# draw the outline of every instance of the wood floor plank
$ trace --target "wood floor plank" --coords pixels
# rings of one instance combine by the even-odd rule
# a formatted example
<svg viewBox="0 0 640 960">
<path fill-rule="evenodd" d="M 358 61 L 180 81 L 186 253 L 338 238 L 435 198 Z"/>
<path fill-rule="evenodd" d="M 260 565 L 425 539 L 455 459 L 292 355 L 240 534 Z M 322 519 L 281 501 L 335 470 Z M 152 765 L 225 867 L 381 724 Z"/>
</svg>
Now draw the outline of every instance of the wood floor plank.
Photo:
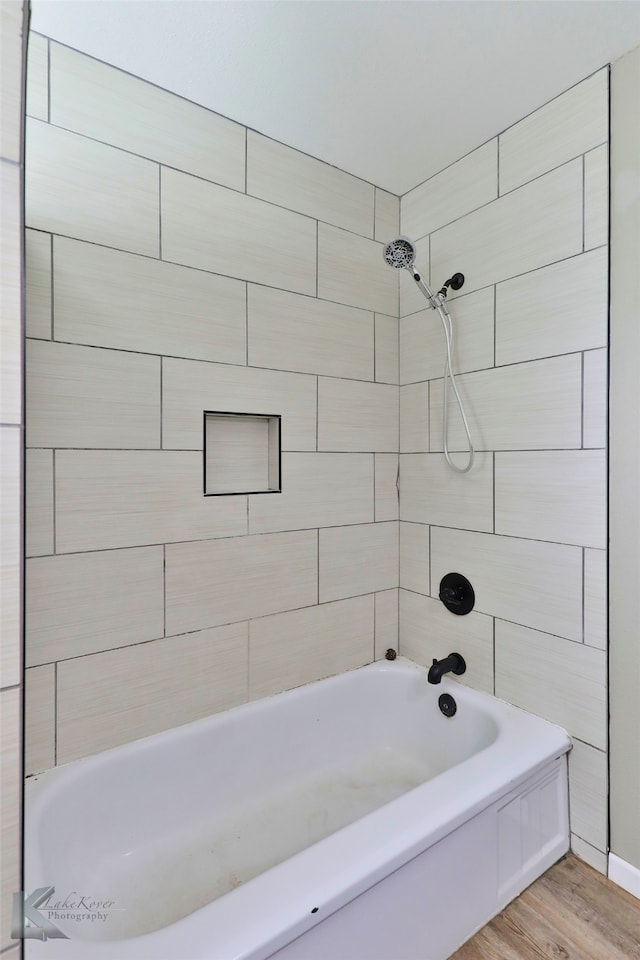
<svg viewBox="0 0 640 960">
<path fill-rule="evenodd" d="M 451 956 L 450 960 L 640 960 L 640 902 L 592 868 L 572 855 L 568 855 L 534 883 L 518 898 Z"/>
<path fill-rule="evenodd" d="M 581 939 L 597 953 L 598 947 L 606 960 L 626 960 L 630 957 L 640 957 L 640 908 L 629 904 L 609 888 L 614 885 L 598 883 L 593 877 L 570 886 L 566 883 L 566 871 L 558 871 L 541 878 L 539 886 L 535 885 L 523 894 L 531 904 L 540 903 L 540 908 L 555 912 L 558 924 L 562 924 L 569 934 Z"/>
<path fill-rule="evenodd" d="M 451 959 L 460 960 L 545 960 L 545 956 L 537 947 L 522 936 L 522 932 L 514 926 L 504 912 L 495 918 L 454 954 Z"/>
</svg>

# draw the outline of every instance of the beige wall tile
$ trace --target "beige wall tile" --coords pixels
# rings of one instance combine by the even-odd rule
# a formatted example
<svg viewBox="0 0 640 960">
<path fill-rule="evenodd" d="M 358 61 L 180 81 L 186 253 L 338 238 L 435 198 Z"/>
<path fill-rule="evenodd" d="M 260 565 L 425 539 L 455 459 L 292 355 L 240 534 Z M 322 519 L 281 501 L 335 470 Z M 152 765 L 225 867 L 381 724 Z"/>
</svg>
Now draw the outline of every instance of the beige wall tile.
<svg viewBox="0 0 640 960">
<path fill-rule="evenodd" d="M 2 769 L 0 815 L 0 841 L 2 849 L 2 868 L 0 946 L 2 950 L 16 944 L 10 935 L 12 895 L 21 888 L 21 861 L 22 857 L 21 812 L 22 776 L 21 763 L 21 691 L 17 688 L 0 691 L 0 761 Z M 18 958 L 21 954 L 9 953 L 8 957 Z"/>
<path fill-rule="evenodd" d="M 607 556 L 606 550 L 585 549 L 584 554 L 584 642 L 589 645 L 603 649 L 607 648 L 608 625 L 607 620 Z"/>
<path fill-rule="evenodd" d="M 475 593 L 477 611 L 529 626 L 578 641 L 582 640 L 582 550 L 577 547 L 433 527 L 431 531 L 431 594 L 436 593 L 442 577 L 452 571 L 460 572 L 472 582 Z"/>
<path fill-rule="evenodd" d="M 375 314 L 375 377 L 376 381 L 397 384 L 399 380 L 399 344 L 398 319 Z"/>
<path fill-rule="evenodd" d="M 375 187 L 375 220 L 374 239 L 385 244 L 399 233 L 400 207 L 400 197 Z"/>
<path fill-rule="evenodd" d="M 51 43 L 51 122 L 89 137 L 109 143 L 145 157 L 243 191 L 245 179 L 245 128 L 217 114 L 145 81 L 69 48 Z"/>
<path fill-rule="evenodd" d="M 247 192 L 252 195 L 367 237 L 372 237 L 374 223 L 374 186 L 339 169 L 248 129 L 247 138 Z"/>
<path fill-rule="evenodd" d="M 438 231 L 431 236 L 431 272 L 438 284 L 457 270 L 462 270 L 465 276 L 465 292 L 471 291 L 573 255 L 582 252 L 582 160 L 577 159 L 507 195 Z M 526 224 L 527 230 L 522 232 L 522 224 Z"/>
<path fill-rule="evenodd" d="M 0 87 L 1 93 L 0 106 L 2 121 L 0 148 L 0 155 L 4 158 L 16 161 L 20 160 L 21 119 L 22 107 L 22 58 L 23 4 L 18 2 L 3 2 L 0 7 L 0 28 L 1 48 L 0 65 Z M 2 948 L 6 945 L 3 938 Z"/>
<path fill-rule="evenodd" d="M 21 246 L 20 242 L 21 220 L 21 169 L 15 164 L 1 159 L 0 164 L 0 253 L 2 265 L 2 283 L 0 287 L 0 331 L 2 342 L 0 361 L 0 423 L 20 423 L 22 418 L 22 396 L 21 363 L 22 339 L 20 319 L 21 313 Z"/>
<path fill-rule="evenodd" d="M 399 516 L 398 475 L 398 454 L 374 454 L 375 483 L 375 521 L 397 520 Z"/>
<path fill-rule="evenodd" d="M 248 363 L 254 366 L 364 380 L 374 380 L 374 318 L 370 312 L 266 287 L 250 285 L 248 291 L 248 332 L 249 336 Z"/>
<path fill-rule="evenodd" d="M 608 72 L 605 68 L 562 94 L 511 127 L 500 136 L 500 193 L 505 193 L 600 144 L 608 138 Z"/>
<path fill-rule="evenodd" d="M 363 665 L 374 660 L 374 596 L 366 596 L 334 603 L 328 603 L 254 620 L 250 623 L 249 664 L 249 695 L 251 700 L 269 695 Z"/>
<path fill-rule="evenodd" d="M 28 37 L 28 48 L 26 82 L 26 115 L 45 121 L 49 121 L 49 41 L 46 37 L 30 31 Z"/>
<path fill-rule="evenodd" d="M 0 612 L 0 658 L 2 687 L 20 683 L 21 635 L 20 584 L 21 532 L 21 430 L 14 426 L 1 426 L 0 431 L 0 487 L 2 494 L 0 501 L 0 579 L 2 586 Z"/>
<path fill-rule="evenodd" d="M 26 135 L 26 224 L 31 227 L 155 257 L 159 256 L 159 169 L 156 164 L 117 149 L 33 119 L 28 119 Z"/>
<path fill-rule="evenodd" d="M 249 533 L 255 534 L 374 521 L 374 490 L 373 457 L 365 454 L 297 453 L 283 453 L 282 458 L 282 493 L 271 495 L 255 495 L 249 497 Z"/>
<path fill-rule="evenodd" d="M 596 849 L 571 832 L 570 840 L 571 844 L 571 852 L 607 877 L 608 865 L 608 858 L 607 854 Z"/>
<path fill-rule="evenodd" d="M 453 651 L 460 653 L 465 660 L 467 668 L 465 674 L 454 678 L 464 684 L 493 694 L 493 619 L 475 612 L 463 617 L 452 615 L 440 601 L 405 590 L 400 590 L 400 604 L 401 654 L 425 666 L 431 665 L 433 659 L 441 659 Z"/>
<path fill-rule="evenodd" d="M 456 297 L 449 307 L 453 325 L 453 360 L 454 372 L 484 369 L 493 366 L 494 336 L 494 293 L 492 286 L 468 295 Z M 405 384 L 442 377 L 446 354 L 446 341 L 441 320 L 433 310 L 427 309 L 400 320 L 400 353 L 401 383 Z"/>
<path fill-rule="evenodd" d="M 569 733 L 601 749 L 606 749 L 607 725 L 606 654 L 580 643 L 576 643 L 510 623 L 495 620 L 495 648 L 496 696 L 564 727 Z"/>
<path fill-rule="evenodd" d="M 25 318 L 27 336 L 42 339 L 52 339 L 52 249 L 52 238 L 50 234 L 29 230 L 25 230 L 26 313 Z"/>
<path fill-rule="evenodd" d="M 424 309 L 426 304 L 425 298 L 414 281 L 410 272 L 404 269 L 395 271 L 398 277 L 400 304 L 400 318 Z M 421 276 L 429 283 L 430 265 L 430 237 L 426 236 L 417 241 L 414 236 L 410 238 L 413 242 L 416 249 L 415 263 Z M 433 283 L 442 282 L 447 278 L 436 278 Z"/>
<path fill-rule="evenodd" d="M 397 273 L 383 263 L 383 245 L 321 222 L 318 226 L 318 297 L 394 316 L 398 311 Z"/>
<path fill-rule="evenodd" d="M 606 495 L 607 467 L 605 451 L 574 451 L 497 453 L 495 465 L 495 532 L 511 536 L 555 541 L 605 549 L 607 536 Z"/>
<path fill-rule="evenodd" d="M 122 349 L 238 364 L 246 363 L 246 285 L 240 281 L 214 275 L 197 270 L 63 238 L 56 237 L 54 243 L 56 337 L 61 340 Z"/>
<path fill-rule="evenodd" d="M 371 384 L 347 380 L 320 378 L 318 382 L 318 449 L 332 451 L 396 452 L 398 448 L 399 433 L 398 404 L 398 390 L 395 386 L 383 384 Z"/>
<path fill-rule="evenodd" d="M 30 668 L 25 673 L 25 775 L 27 776 L 47 770 L 55 766 L 55 733 L 56 729 L 55 688 L 55 664 L 46 664 L 41 666 Z"/>
<path fill-rule="evenodd" d="M 425 452 L 429 450 L 429 382 L 421 382 L 400 387 L 400 453 Z"/>
<path fill-rule="evenodd" d="M 563 261 L 496 285 L 496 364 L 507 364 L 607 345 L 608 286 L 608 262 L 607 251 L 602 249 Z"/>
<path fill-rule="evenodd" d="M 497 157 L 497 137 L 451 165 L 404 195 L 401 199 L 401 232 L 413 239 L 425 236 L 442 226 L 465 215 L 496 198 L 498 178 Z"/>
<path fill-rule="evenodd" d="M 605 448 L 607 440 L 607 349 L 602 349 L 585 352 L 584 359 L 583 438 L 583 446 L 589 448 Z"/>
<path fill-rule="evenodd" d="M 464 474 L 454 472 L 446 462 L 442 453 L 430 454 L 410 454 L 401 456 L 401 519 L 443 526 L 491 532 L 493 528 L 493 459 L 491 453 L 477 453 L 472 471 Z"/>
<path fill-rule="evenodd" d="M 26 439 L 29 447 L 156 448 L 160 446 L 160 360 L 156 357 L 36 340 L 27 342 L 27 372 Z"/>
<path fill-rule="evenodd" d="M 321 603 L 342 598 L 394 588 L 399 584 L 399 557 L 398 524 L 393 522 L 326 528 L 319 531 L 319 599 Z"/>
<path fill-rule="evenodd" d="M 58 762 L 63 763 L 145 736 L 190 722 L 247 701 L 247 625 L 243 623 L 185 635 L 171 637 L 65 662 L 59 665 L 57 690 L 58 704 L 57 742 Z"/>
<path fill-rule="evenodd" d="M 409 590 L 426 595 L 430 593 L 430 527 L 418 523 L 400 522 L 400 587 L 405 590 Z"/>
<path fill-rule="evenodd" d="M 203 493 L 203 471 L 202 454 L 194 451 L 69 451 L 56 452 L 56 545 L 59 552 L 97 550 L 218 537 L 240 536 L 246 534 L 246 497 L 205 497 Z"/>
<path fill-rule="evenodd" d="M 581 444 L 581 355 L 574 354 L 462 375 L 456 379 L 465 407 L 475 450 L 578 448 Z M 431 385 L 430 408 L 430 434 L 432 451 L 442 449 L 442 381 L 433 381 Z M 454 397 L 450 402 L 449 446 L 451 450 L 465 450 L 467 445 Z"/>
<path fill-rule="evenodd" d="M 317 603 L 317 531 L 309 531 L 175 544 L 166 546 L 166 624 L 168 633 L 175 633 L 249 619 Z"/>
<path fill-rule="evenodd" d="M 375 593 L 375 660 L 383 659 L 388 649 L 398 652 L 399 615 L 399 593 L 398 588 Z"/>
<path fill-rule="evenodd" d="M 25 511 L 26 533 L 26 556 L 41 556 L 54 554 L 54 491 L 53 450 L 26 450 L 25 459 L 26 497 Z"/>
<path fill-rule="evenodd" d="M 584 188 L 584 218 L 584 239 L 585 251 L 608 243 L 609 175 L 609 167 L 608 144 L 603 145 L 585 155 L 584 162 L 584 175 L 585 179 Z"/>
<path fill-rule="evenodd" d="M 283 450 L 316 450 L 316 406 L 317 384 L 315 376 L 172 359 L 163 359 L 163 447 L 177 449 L 202 449 L 203 411 L 229 412 L 274 415 L 281 415 L 281 437 Z"/>
<path fill-rule="evenodd" d="M 579 836 L 590 844 L 603 852 L 607 851 L 608 784 L 607 779 L 607 753 L 574 739 L 573 748 L 569 754 L 569 788 L 571 832 Z"/>
<path fill-rule="evenodd" d="M 309 218 L 248 196 L 164 167 L 162 174 L 162 255 L 163 259 L 242 279 L 301 293 L 316 294 L 316 223 Z"/>
<path fill-rule="evenodd" d="M 26 665 L 31 666 L 84 655 L 153 639 L 163 635 L 163 552 L 160 546 L 139 549 L 28 559 L 26 570 L 27 599 L 26 612 Z"/>
</svg>

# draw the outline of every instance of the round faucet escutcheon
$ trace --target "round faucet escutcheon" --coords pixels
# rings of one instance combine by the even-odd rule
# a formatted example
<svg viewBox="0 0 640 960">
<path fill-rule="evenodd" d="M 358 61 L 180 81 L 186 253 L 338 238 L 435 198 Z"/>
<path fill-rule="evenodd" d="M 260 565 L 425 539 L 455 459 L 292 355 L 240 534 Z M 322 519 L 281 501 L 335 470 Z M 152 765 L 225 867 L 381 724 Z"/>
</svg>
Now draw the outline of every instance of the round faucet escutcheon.
<svg viewBox="0 0 640 960">
<path fill-rule="evenodd" d="M 463 575 L 453 571 L 442 578 L 439 589 L 439 598 L 448 610 L 456 615 L 464 615 L 469 613 L 475 605 L 475 593 L 469 580 Z"/>
</svg>

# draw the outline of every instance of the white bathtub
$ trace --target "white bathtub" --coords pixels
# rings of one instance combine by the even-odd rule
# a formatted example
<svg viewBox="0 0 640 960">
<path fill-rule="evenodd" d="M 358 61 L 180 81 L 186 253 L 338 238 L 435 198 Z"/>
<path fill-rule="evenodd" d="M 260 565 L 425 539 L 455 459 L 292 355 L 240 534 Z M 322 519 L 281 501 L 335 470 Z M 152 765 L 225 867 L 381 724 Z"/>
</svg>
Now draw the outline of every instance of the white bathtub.
<svg viewBox="0 0 640 960">
<path fill-rule="evenodd" d="M 424 668 L 400 659 L 372 665 L 119 747 L 29 779 L 26 794 L 25 890 L 54 885 L 49 904 L 66 902 L 48 917 L 69 939 L 25 940 L 27 960 L 266 960 L 443 960 L 569 848 L 566 755 L 571 743 L 563 730 L 447 678 L 438 686 L 428 685 Z M 452 693 L 459 709 L 451 719 L 439 712 L 438 697 Z"/>
</svg>

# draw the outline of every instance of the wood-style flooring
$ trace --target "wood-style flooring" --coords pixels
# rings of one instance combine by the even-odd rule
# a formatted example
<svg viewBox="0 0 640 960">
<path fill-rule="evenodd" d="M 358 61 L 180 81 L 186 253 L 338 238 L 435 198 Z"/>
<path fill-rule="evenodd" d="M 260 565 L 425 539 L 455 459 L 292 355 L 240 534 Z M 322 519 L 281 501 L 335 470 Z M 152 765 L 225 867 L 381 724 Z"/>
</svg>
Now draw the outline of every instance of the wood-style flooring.
<svg viewBox="0 0 640 960">
<path fill-rule="evenodd" d="M 454 954 L 449 960 L 640 960 L 640 901 L 572 855 L 568 855 L 548 871 Z"/>
</svg>

